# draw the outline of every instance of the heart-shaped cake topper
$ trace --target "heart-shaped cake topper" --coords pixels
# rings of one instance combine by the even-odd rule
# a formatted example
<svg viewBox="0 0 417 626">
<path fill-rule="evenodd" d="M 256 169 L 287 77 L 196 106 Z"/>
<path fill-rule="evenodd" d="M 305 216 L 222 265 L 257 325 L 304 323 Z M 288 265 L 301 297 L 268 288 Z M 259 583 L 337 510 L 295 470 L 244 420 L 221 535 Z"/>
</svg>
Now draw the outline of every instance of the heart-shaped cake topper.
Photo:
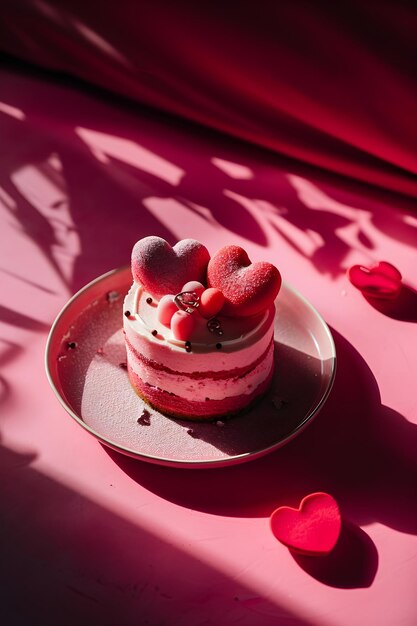
<svg viewBox="0 0 417 626">
<path fill-rule="evenodd" d="M 234 244 L 221 249 L 213 256 L 208 265 L 207 275 L 209 287 L 218 289 L 223 293 L 225 300 L 221 313 L 230 316 L 249 316 L 257 314 L 267 309 L 274 301 L 279 291 L 281 284 L 281 276 L 277 268 L 270 263 L 264 262 L 252 263 L 244 249 Z"/>
<path fill-rule="evenodd" d="M 162 238 L 154 236 L 149 236 L 138 241 L 133 248 L 131 265 L 133 277 L 140 284 L 154 297 L 158 299 L 167 294 L 176 294 L 182 291 L 182 286 L 190 280 L 205 281 L 207 267 L 210 257 L 208 250 L 198 241 L 191 239 L 185 239 L 172 246 Z"/>
<path fill-rule="evenodd" d="M 402 276 L 398 269 L 388 262 L 382 261 L 369 267 L 362 265 L 355 265 L 349 268 L 347 274 L 350 282 L 366 296 L 371 298 L 386 299 L 394 299 L 399 295 L 402 285 Z"/>
<path fill-rule="evenodd" d="M 270 520 L 271 529 L 275 537 L 288 548 L 298 553 L 317 556 L 327 554 L 335 547 L 341 531 L 341 516 L 336 500 L 330 495 L 323 492 L 317 492 L 308 495 L 302 500 L 298 509 L 285 506 L 276 509 L 272 514 Z"/>
</svg>

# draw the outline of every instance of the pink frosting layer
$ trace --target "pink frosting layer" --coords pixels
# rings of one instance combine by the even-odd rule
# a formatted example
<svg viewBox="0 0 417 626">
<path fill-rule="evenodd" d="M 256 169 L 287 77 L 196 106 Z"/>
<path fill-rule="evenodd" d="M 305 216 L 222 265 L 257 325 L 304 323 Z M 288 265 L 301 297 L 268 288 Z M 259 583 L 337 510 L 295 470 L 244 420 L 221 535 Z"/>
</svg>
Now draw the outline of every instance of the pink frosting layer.
<svg viewBox="0 0 417 626">
<path fill-rule="evenodd" d="M 195 400 L 203 401 L 207 398 L 220 400 L 225 397 L 244 395 L 248 396 L 269 376 L 273 363 L 274 345 L 272 341 L 266 352 L 256 361 L 247 367 L 228 371 L 219 372 L 186 374 L 179 372 L 174 372 L 161 367 L 154 363 L 143 359 L 139 354 L 134 352 L 127 342 L 128 361 L 132 371 L 150 386 L 157 387 L 171 393 Z"/>
<path fill-rule="evenodd" d="M 250 406 L 268 390 L 272 377 L 273 371 L 271 370 L 267 378 L 249 395 L 241 395 L 230 397 L 226 397 L 220 400 L 192 401 L 151 386 L 143 382 L 128 365 L 129 376 L 132 384 L 135 388 L 140 396 L 147 400 L 150 405 L 164 413 L 176 417 L 193 420 L 208 420 L 218 418 L 222 416 L 233 415 Z"/>
</svg>

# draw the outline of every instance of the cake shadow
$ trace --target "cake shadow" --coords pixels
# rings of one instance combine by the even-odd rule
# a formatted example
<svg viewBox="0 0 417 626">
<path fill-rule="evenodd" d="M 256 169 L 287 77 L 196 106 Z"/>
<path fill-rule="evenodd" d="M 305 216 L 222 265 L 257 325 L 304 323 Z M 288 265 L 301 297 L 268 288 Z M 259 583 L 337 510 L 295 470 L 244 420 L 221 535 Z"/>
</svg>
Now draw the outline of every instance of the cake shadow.
<svg viewBox="0 0 417 626">
<path fill-rule="evenodd" d="M 297 506 L 305 495 L 314 491 L 327 491 L 335 497 L 339 504 L 343 518 L 359 525 L 367 524 L 377 521 L 404 532 L 417 534 L 417 503 L 415 497 L 415 486 L 417 482 L 417 461 L 415 455 L 417 440 L 417 426 L 411 424 L 400 414 L 381 404 L 378 386 L 370 370 L 358 352 L 338 332 L 332 331 L 338 355 L 338 371 L 330 397 L 318 416 L 301 435 L 278 450 L 251 462 L 224 468 L 195 470 L 165 467 L 135 460 L 108 449 L 108 453 L 125 473 L 137 482 L 164 498 L 183 506 L 217 515 L 252 517 L 268 517 L 279 505 Z"/>
<path fill-rule="evenodd" d="M 204 458 L 205 444 L 219 451 L 216 461 L 221 467 L 223 457 L 225 466 L 262 456 L 266 450 L 279 447 L 298 434 L 315 415 L 323 396 L 331 382 L 331 365 L 324 363 L 326 373 L 322 374 L 323 360 L 275 340 L 274 351 L 274 374 L 268 390 L 248 407 L 236 415 L 216 419 L 209 421 L 194 421 L 175 418 L 175 423 L 181 426 L 196 443 L 193 455 L 199 461 L 199 441 L 201 445 L 201 458 Z M 301 387 L 303 394 L 298 393 Z"/>
</svg>

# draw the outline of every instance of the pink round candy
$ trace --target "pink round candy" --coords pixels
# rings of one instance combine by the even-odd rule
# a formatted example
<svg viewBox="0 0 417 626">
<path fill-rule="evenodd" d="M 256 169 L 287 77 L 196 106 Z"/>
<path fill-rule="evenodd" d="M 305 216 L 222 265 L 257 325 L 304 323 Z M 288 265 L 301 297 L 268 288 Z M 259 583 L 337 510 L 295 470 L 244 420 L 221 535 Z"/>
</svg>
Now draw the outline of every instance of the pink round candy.
<svg viewBox="0 0 417 626">
<path fill-rule="evenodd" d="M 158 304 L 157 313 L 157 317 L 159 322 L 165 326 L 170 327 L 172 315 L 179 310 L 174 301 L 174 295 L 168 294 L 162 297 Z"/>
<path fill-rule="evenodd" d="M 185 312 L 186 311 L 177 310 L 174 314 L 171 319 L 171 329 L 174 336 L 177 340 L 185 341 L 189 340 L 192 332 L 193 332 L 196 322 L 194 314 L 190 314 Z"/>
<path fill-rule="evenodd" d="M 198 309 L 200 313 L 203 317 L 208 319 L 218 314 L 222 308 L 224 304 L 225 300 L 224 296 L 221 290 L 217 288 L 209 288 L 204 290 L 200 297 L 200 304 Z"/>
<path fill-rule="evenodd" d="M 192 292 L 196 293 L 196 294 L 199 298 L 205 289 L 205 286 L 201 283 L 197 281 L 190 281 L 183 285 L 181 292 Z"/>
</svg>

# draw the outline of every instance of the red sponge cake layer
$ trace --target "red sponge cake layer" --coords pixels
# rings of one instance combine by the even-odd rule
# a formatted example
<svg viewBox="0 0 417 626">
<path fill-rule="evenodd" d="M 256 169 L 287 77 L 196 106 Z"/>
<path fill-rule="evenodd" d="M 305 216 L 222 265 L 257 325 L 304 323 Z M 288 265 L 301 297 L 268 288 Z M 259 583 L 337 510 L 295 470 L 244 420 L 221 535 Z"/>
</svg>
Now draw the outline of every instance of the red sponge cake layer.
<svg viewBox="0 0 417 626">
<path fill-rule="evenodd" d="M 183 398 L 172 393 L 167 392 L 143 382 L 141 378 L 128 366 L 129 375 L 131 382 L 138 394 L 148 402 L 151 406 L 165 414 L 184 419 L 202 420 L 216 419 L 222 416 L 232 416 L 248 408 L 267 391 L 272 378 L 273 370 L 271 369 L 267 378 L 254 390 L 250 394 L 228 397 L 218 400 L 207 399 L 203 401 L 195 401 Z"/>
</svg>

